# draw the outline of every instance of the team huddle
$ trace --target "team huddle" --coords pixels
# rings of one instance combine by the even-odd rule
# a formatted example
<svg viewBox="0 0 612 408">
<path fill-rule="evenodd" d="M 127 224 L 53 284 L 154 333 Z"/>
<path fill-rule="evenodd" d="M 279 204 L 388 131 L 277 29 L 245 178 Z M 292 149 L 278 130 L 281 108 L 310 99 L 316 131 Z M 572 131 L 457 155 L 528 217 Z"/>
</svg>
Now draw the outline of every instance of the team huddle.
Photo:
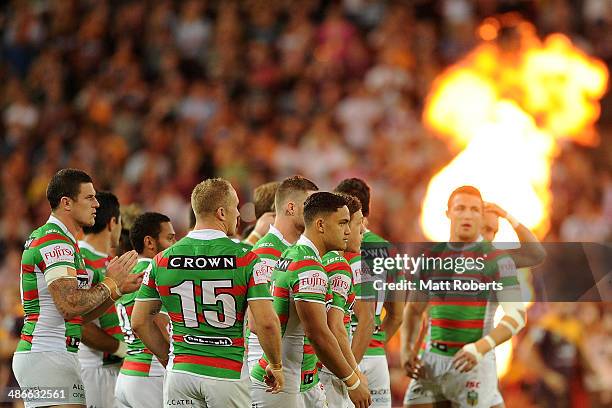
<svg viewBox="0 0 612 408">
<path fill-rule="evenodd" d="M 332 192 L 322 191 L 311 181 L 298 175 L 265 186 L 269 202 L 258 213 L 258 222 L 245 240 L 237 239 L 239 197 L 228 180 L 208 178 L 194 187 L 192 194 L 193 225 L 189 234 L 177 241 L 171 220 L 163 214 L 147 212 L 136 217 L 128 232 L 132 250 L 119 251 L 122 222 L 119 201 L 111 192 L 96 192 L 91 177 L 79 170 L 65 168 L 54 175 L 46 191 L 52 212 L 48 222 L 33 232 L 25 244 L 21 268 L 21 288 L 25 319 L 20 341 L 13 359 L 13 370 L 21 388 L 52 387 L 69 390 L 61 400 L 26 400 L 26 407 L 58 406 L 117 407 L 164 407 L 184 406 L 258 408 L 391 407 L 391 386 L 384 345 L 400 328 L 402 368 L 413 378 L 403 403 L 408 407 L 454 406 L 503 407 L 503 400 L 498 390 L 493 349 L 516 334 L 525 325 L 525 310 L 516 297 L 519 287 L 515 268 L 541 263 L 540 253 L 498 251 L 491 243 L 500 216 L 509 220 L 522 242 L 538 242 L 531 233 L 499 207 L 484 203 L 477 188 L 464 186 L 455 190 L 449 198 L 447 214 L 452 223 L 449 242 L 432 247 L 431 256 L 487 255 L 485 269 L 470 278 L 482 282 L 493 279 L 503 280 L 505 289 L 494 301 L 464 294 L 445 296 L 413 290 L 398 298 L 372 289 L 368 262 L 371 255 L 389 255 L 391 244 L 368 229 L 370 188 L 362 179 L 343 179 Z M 421 268 L 415 278 L 435 281 L 452 278 L 447 271 Z M 499 303 L 505 315 L 496 327 L 491 319 Z M 390 270 L 378 279 L 391 280 L 402 277 L 402 271 Z"/>
</svg>

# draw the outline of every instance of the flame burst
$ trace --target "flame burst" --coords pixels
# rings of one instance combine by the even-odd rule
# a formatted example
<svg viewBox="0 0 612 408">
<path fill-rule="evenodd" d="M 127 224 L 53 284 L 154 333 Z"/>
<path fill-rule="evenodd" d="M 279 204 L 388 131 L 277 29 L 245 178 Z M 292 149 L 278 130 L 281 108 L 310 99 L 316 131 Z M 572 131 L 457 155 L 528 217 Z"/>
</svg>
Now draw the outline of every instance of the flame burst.
<svg viewBox="0 0 612 408">
<path fill-rule="evenodd" d="M 607 89 L 608 71 L 602 62 L 588 56 L 563 35 L 554 33 L 542 41 L 537 37 L 533 26 L 512 13 L 484 20 L 478 31 L 483 42 L 468 55 L 441 75 L 435 82 L 429 94 L 424 113 L 424 123 L 440 135 L 458 155 L 430 180 L 422 207 L 421 225 L 426 236 L 435 242 L 448 239 L 449 224 L 444 214 L 448 197 L 455 187 L 468 184 L 480 189 L 485 200 L 495 202 L 507 210 L 541 238 L 548 232 L 551 201 L 550 182 L 551 163 L 559 151 L 558 143 L 565 138 L 586 145 L 595 146 L 600 142 L 593 126 L 600 115 L 599 100 Z M 508 342 L 496 349 L 498 373 L 501 377 L 508 372 L 512 353 L 512 344 Z M 496 240 L 510 242 L 516 240 L 516 235 L 508 223 L 501 223 Z M 499 309 L 496 316 L 496 324 L 502 316 Z"/>
<path fill-rule="evenodd" d="M 468 184 L 478 187 L 486 200 L 499 204 L 542 238 L 548 231 L 551 194 L 549 189 L 551 162 L 558 153 L 558 142 L 563 139 L 570 139 L 585 145 L 596 145 L 599 139 L 593 127 L 600 114 L 598 100 L 605 94 L 608 78 L 608 71 L 602 62 L 588 56 L 563 35 L 554 33 L 542 41 L 536 36 L 534 27 L 515 14 L 509 14 L 496 18 L 487 18 L 477 32 L 485 40 L 467 56 L 443 73 L 435 82 L 428 96 L 424 112 L 424 123 L 447 141 L 450 147 L 460 153 L 430 181 L 422 207 L 421 225 L 426 236 L 435 241 L 445 241 L 448 237 L 449 225 L 444 216 L 447 198 L 455 187 Z M 497 238 L 501 241 L 515 241 L 515 235 L 510 227 L 502 223 Z"/>
</svg>

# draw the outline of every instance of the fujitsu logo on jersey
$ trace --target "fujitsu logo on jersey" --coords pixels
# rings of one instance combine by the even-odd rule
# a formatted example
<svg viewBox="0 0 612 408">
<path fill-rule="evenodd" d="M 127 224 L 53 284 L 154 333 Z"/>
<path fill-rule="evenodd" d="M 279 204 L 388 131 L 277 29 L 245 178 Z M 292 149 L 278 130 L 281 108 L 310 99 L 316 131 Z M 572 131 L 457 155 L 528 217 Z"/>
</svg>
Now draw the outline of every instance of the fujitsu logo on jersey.
<svg viewBox="0 0 612 408">
<path fill-rule="evenodd" d="M 322 294 L 324 295 L 327 291 L 327 287 L 328 279 L 326 274 L 322 272 L 316 271 L 309 271 L 298 274 L 299 284 L 299 292 L 306 293 L 311 293 Z"/>
<path fill-rule="evenodd" d="M 200 255 L 202 256 L 169 256 L 168 269 L 199 270 L 229 270 L 236 269 L 236 257 L 232 255 L 208 256 Z"/>
<path fill-rule="evenodd" d="M 74 262 L 74 249 L 70 245 L 61 243 L 55 245 L 46 247 L 41 249 L 40 253 L 44 261 L 47 266 L 51 265 L 57 262 Z"/>
</svg>

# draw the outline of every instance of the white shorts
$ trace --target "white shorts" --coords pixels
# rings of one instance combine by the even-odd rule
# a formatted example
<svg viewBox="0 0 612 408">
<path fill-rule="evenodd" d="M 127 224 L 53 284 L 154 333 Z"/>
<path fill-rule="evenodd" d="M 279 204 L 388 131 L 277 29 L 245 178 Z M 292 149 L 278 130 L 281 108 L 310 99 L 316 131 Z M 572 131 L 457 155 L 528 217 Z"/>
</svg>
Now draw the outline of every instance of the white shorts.
<svg viewBox="0 0 612 408">
<path fill-rule="evenodd" d="M 385 355 L 381 356 L 364 356 L 359 366 L 360 369 L 366 377 L 368 381 L 368 387 L 370 391 L 372 402 L 371 408 L 391 408 L 392 400 L 390 386 L 390 379 L 387 359 Z M 355 407 L 349 399 L 349 407 Z"/>
<path fill-rule="evenodd" d="M 165 407 L 174 408 L 178 406 L 187 406 L 191 408 L 247 408 L 251 406 L 251 399 L 249 393 L 249 378 L 237 381 L 232 381 L 203 377 L 180 372 L 168 371 L 167 370 L 163 388 L 163 399 Z"/>
<path fill-rule="evenodd" d="M 120 369 L 120 363 L 113 365 L 94 368 L 81 368 L 81 375 L 85 388 L 87 408 L 113 408 L 115 403 L 115 388 L 116 382 Z"/>
<path fill-rule="evenodd" d="M 319 382 L 316 386 L 305 392 L 301 393 L 291 393 L 281 392 L 277 394 L 272 394 L 265 391 L 267 387 L 264 383 L 252 379 L 252 384 L 251 391 L 252 403 L 251 408 L 325 408 L 327 405 L 323 385 Z"/>
<path fill-rule="evenodd" d="M 348 396 L 348 392 L 343 382 L 333 374 L 323 370 L 319 372 L 319 376 L 321 383 L 324 387 L 327 403 L 330 408 L 347 408 L 350 400 Z"/>
<path fill-rule="evenodd" d="M 21 388 L 39 387 L 60 388 L 66 389 L 65 399 L 56 401 L 49 399 L 34 401 L 25 401 L 25 408 L 43 407 L 53 405 L 76 404 L 85 405 L 85 392 L 80 373 L 80 367 L 77 354 L 66 351 L 49 351 L 45 352 L 22 352 L 14 354 L 12 365 L 14 374 Z"/>
<path fill-rule="evenodd" d="M 404 399 L 404 406 L 423 404 L 430 404 L 443 401 L 449 401 L 455 406 L 463 408 L 489 408 L 503 401 L 497 387 L 497 378 L 494 354 L 488 353 L 478 365 L 468 372 L 462 373 L 452 367 L 452 357 L 444 356 L 429 352 L 424 352 L 421 359 L 423 365 L 421 378 L 411 381 Z"/>
<path fill-rule="evenodd" d="M 117 408 L 163 408 L 163 390 L 164 376 L 153 377 L 131 376 L 120 373 L 117 379 L 115 391 L 116 404 Z"/>
</svg>

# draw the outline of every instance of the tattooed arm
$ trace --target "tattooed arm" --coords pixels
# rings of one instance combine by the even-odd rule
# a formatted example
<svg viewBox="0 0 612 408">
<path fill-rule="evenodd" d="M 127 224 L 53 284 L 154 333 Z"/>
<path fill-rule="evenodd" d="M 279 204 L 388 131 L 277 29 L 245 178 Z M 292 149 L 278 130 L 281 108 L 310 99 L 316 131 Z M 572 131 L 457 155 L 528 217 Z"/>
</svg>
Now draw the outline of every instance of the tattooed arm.
<svg viewBox="0 0 612 408">
<path fill-rule="evenodd" d="M 58 310 L 66 320 L 70 320 L 78 316 L 86 315 L 90 312 L 93 312 L 110 298 L 110 293 L 107 287 L 101 284 L 96 285 L 88 290 L 78 289 L 76 278 L 67 278 L 57 279 L 48 285 L 49 291 Z M 110 306 L 107 306 L 105 310 Z"/>
<path fill-rule="evenodd" d="M 146 300 L 136 299 L 132 315 L 131 322 L 132 328 L 137 335 L 149 350 L 156 356 L 162 365 L 166 366 L 168 361 L 169 343 L 155 323 L 155 317 L 161 310 L 161 300 Z"/>
</svg>

